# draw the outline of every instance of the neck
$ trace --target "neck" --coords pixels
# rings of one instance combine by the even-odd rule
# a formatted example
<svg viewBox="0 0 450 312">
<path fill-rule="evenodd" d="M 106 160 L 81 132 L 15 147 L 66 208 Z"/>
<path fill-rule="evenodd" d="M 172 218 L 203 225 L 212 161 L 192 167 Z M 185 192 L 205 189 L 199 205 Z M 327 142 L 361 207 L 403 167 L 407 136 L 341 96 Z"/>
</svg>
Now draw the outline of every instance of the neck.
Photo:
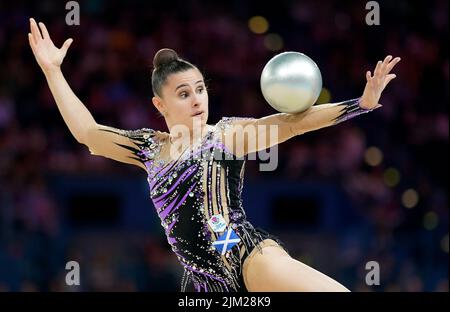
<svg viewBox="0 0 450 312">
<path fill-rule="evenodd" d="M 187 127 L 186 125 L 175 125 L 169 126 L 169 138 L 171 143 L 178 142 L 185 142 L 189 141 L 189 145 L 198 141 L 205 135 L 208 128 L 207 124 L 196 125 L 192 128 Z"/>
</svg>

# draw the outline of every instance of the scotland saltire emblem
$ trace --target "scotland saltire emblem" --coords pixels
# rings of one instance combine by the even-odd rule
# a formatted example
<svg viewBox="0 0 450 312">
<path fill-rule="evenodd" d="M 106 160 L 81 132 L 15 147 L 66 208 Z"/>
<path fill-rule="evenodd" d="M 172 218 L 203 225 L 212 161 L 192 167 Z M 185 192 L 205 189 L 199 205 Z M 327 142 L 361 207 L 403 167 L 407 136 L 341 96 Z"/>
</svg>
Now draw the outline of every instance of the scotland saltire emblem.
<svg viewBox="0 0 450 312">
<path fill-rule="evenodd" d="M 220 236 L 217 240 L 212 243 L 218 252 L 219 252 L 223 255 L 225 255 L 225 252 L 229 250 L 238 243 L 240 242 L 240 239 L 233 229 L 228 229 L 225 233 Z"/>
</svg>

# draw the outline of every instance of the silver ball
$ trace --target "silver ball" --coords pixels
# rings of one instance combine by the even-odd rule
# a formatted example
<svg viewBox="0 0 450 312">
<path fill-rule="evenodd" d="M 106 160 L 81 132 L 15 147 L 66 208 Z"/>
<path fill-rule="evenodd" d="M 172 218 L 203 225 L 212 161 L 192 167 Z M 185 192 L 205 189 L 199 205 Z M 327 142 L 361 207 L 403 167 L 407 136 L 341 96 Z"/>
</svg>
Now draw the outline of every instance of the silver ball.
<svg viewBox="0 0 450 312">
<path fill-rule="evenodd" d="M 303 53 L 295 52 L 284 52 L 273 57 L 265 66 L 262 72 L 260 80 L 260 84 L 263 95 L 267 102 L 275 109 L 280 112 L 287 113 L 296 113 L 304 111 L 311 107 L 317 100 L 320 94 L 322 87 L 322 77 L 319 69 L 314 61 Z"/>
</svg>

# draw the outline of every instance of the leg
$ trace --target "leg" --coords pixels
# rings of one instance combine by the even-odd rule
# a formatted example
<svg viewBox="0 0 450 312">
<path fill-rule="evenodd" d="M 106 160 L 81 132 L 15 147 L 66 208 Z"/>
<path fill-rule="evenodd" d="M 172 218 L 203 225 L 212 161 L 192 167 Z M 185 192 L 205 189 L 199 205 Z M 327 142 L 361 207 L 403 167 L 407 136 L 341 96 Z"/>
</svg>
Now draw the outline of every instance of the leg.
<svg viewBox="0 0 450 312">
<path fill-rule="evenodd" d="M 252 292 L 258 291 L 275 292 L 279 291 L 286 292 L 292 291 L 315 292 L 331 292 L 350 291 L 334 280 L 322 273 L 290 257 L 288 253 L 272 240 L 266 240 L 262 242 L 263 254 L 257 248 L 253 249 L 251 253 L 245 261 L 243 267 L 244 280 L 248 290 Z"/>
</svg>

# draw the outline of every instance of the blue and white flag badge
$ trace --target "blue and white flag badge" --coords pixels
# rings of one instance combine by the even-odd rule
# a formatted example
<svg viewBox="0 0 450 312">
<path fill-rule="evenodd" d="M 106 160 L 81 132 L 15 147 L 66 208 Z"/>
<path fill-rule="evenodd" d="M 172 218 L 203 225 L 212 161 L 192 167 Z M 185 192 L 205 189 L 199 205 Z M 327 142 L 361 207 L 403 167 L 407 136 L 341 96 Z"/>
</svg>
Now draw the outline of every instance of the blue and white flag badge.
<svg viewBox="0 0 450 312">
<path fill-rule="evenodd" d="M 214 232 L 223 232 L 226 228 L 227 225 L 225 220 L 221 214 L 215 214 L 217 215 L 213 215 L 208 222 L 208 223 Z"/>
<path fill-rule="evenodd" d="M 225 255 L 225 252 L 229 250 L 238 243 L 240 242 L 240 239 L 233 229 L 228 229 L 225 233 L 220 236 L 217 240 L 212 243 L 218 252 L 219 252 L 223 255 Z"/>
</svg>

